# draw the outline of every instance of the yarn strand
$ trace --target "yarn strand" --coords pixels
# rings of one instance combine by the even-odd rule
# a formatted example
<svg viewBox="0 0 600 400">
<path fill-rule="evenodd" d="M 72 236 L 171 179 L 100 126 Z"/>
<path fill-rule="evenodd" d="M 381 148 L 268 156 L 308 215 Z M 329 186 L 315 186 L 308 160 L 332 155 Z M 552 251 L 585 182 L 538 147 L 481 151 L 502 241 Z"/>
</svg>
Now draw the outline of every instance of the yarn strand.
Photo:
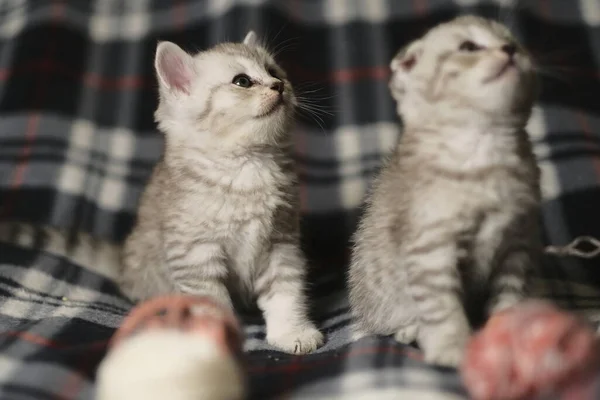
<svg viewBox="0 0 600 400">
<path fill-rule="evenodd" d="M 590 236 L 579 236 L 570 243 L 564 246 L 547 246 L 544 251 L 549 254 L 553 254 L 559 256 L 572 256 L 581 258 L 590 259 L 600 256 L 600 240 Z M 582 250 L 579 246 L 586 243 L 594 248 L 587 250 Z"/>
</svg>

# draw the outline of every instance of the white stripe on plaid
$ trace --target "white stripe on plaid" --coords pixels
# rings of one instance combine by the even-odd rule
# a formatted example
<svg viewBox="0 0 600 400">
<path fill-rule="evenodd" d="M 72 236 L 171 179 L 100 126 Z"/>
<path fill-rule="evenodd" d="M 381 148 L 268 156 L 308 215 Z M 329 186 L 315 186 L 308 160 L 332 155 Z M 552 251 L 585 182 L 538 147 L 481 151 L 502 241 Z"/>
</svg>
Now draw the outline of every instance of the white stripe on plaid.
<svg viewBox="0 0 600 400">
<path fill-rule="evenodd" d="M 123 11 L 123 15 L 113 15 L 116 3 L 105 1 L 100 1 L 94 2 L 95 6 L 90 23 L 90 36 L 97 42 L 104 42 L 110 40 L 118 39 L 135 41 L 141 39 L 147 34 L 150 29 L 150 15 L 148 11 L 148 4 L 149 0 L 137 0 L 122 3 Z"/>
<path fill-rule="evenodd" d="M 590 26 L 600 26 L 600 3 L 596 0 L 580 0 L 581 15 L 585 22 Z"/>
<path fill-rule="evenodd" d="M 293 7 L 287 2 L 272 2 L 268 0 L 205 0 L 199 1 L 181 2 L 181 22 L 187 24 L 201 23 L 209 19 L 218 19 L 237 6 L 244 5 L 255 7 L 270 5 L 289 17 L 307 25 L 324 24 L 331 26 L 339 26 L 354 22 L 363 22 L 377 24 L 387 21 L 392 18 L 404 18 L 413 16 L 415 11 L 412 2 L 396 2 L 392 3 L 388 0 L 362 0 L 353 2 L 350 8 L 346 0 L 323 0 L 311 4 L 300 2 L 301 7 Z M 140 0 L 124 2 L 115 2 L 111 0 L 99 0 L 86 4 L 94 7 L 90 11 L 91 17 L 79 10 L 68 8 L 64 14 L 67 23 L 86 30 L 89 36 L 97 43 L 113 41 L 137 41 L 151 34 L 157 34 L 172 29 L 173 11 L 166 8 L 156 9 L 149 9 L 149 0 Z M 13 37 L 26 28 L 43 21 L 53 13 L 54 4 L 32 0 L 6 0 L 0 3 L 0 39 Z M 530 6 L 527 1 L 509 0 L 456 0 L 426 4 L 427 11 L 439 11 L 452 8 L 452 4 L 468 7 L 484 4 L 498 8 L 498 15 L 514 12 L 511 10 L 527 8 L 537 15 L 541 15 L 539 8 Z M 594 27 L 600 25 L 600 10 L 596 0 L 578 0 L 586 23 Z M 553 17 L 557 21 L 564 23 L 580 22 L 578 12 L 557 12 Z M 562 11 L 577 8 L 569 3 L 560 4 L 563 0 L 550 1 L 549 7 L 558 6 Z M 260 26 L 251 26 L 261 34 Z M 214 41 L 226 39 L 214 37 Z"/>
<path fill-rule="evenodd" d="M 10 38 L 14 37 L 19 33 L 20 33 L 25 25 L 26 18 L 25 7 L 24 9 L 25 0 L 11 0 L 0 2 L 0 14 L 5 14 L 4 20 L 0 25 L 0 38 Z"/>
<path fill-rule="evenodd" d="M 560 194 L 560 184 L 554 163 L 549 158 L 551 149 L 545 141 L 546 136 L 548 133 L 544 118 L 543 111 L 540 107 L 535 107 L 527 127 L 527 130 L 534 144 L 534 152 L 538 160 L 538 164 L 541 171 L 541 184 L 542 195 L 545 200 L 549 200 L 557 198 Z"/>
<path fill-rule="evenodd" d="M 16 360 L 5 356 L 0 356 L 0 373 L 9 382 L 15 385 L 38 390 L 48 395 L 54 395 L 58 398 L 62 398 L 65 383 L 74 382 L 78 385 L 77 389 L 77 398 L 84 399 L 93 399 L 93 388 L 89 381 L 85 381 L 81 376 L 79 379 L 73 376 L 73 371 L 59 365 L 42 362 L 32 362 L 24 363 L 20 360 Z M 8 389 L 4 389 L 0 387 L 0 397 L 9 399 L 16 398 L 16 395 Z M 2 374 L 1 371 L 6 371 L 7 375 Z"/>
<path fill-rule="evenodd" d="M 351 396 L 348 394 L 341 394 L 313 395 L 294 394 L 288 399 L 340 400 L 371 400 L 375 399 L 380 400 L 416 399 L 423 400 L 465 400 L 465 396 L 442 392 L 431 392 L 424 389 L 413 389 L 399 387 L 395 388 L 381 388 L 377 389 L 369 388 L 365 390 L 354 390 Z M 359 374 L 350 374 L 349 379 Z"/>
<path fill-rule="evenodd" d="M 97 202 L 98 206 L 108 211 L 127 210 L 134 213 L 137 197 L 143 188 L 142 181 L 150 172 L 151 166 L 159 157 L 162 139 L 157 132 L 134 132 L 123 127 L 99 128 L 88 120 L 80 119 L 71 122 L 65 118 L 40 114 L 40 125 L 47 128 L 39 134 L 61 140 L 68 149 L 65 153 L 68 160 L 61 164 L 50 164 L 46 161 L 38 162 L 34 156 L 29 167 L 33 176 L 25 183 L 30 187 L 57 187 L 61 193 L 85 198 Z M 380 122 L 358 126 L 342 126 L 328 134 L 299 127 L 296 135 L 303 145 L 298 147 L 300 157 L 307 156 L 318 162 L 330 162 L 335 159 L 337 166 L 317 165 L 301 161 L 303 170 L 311 176 L 331 180 L 331 183 L 312 182 L 309 176 L 307 183 L 307 207 L 310 212 L 318 214 L 335 210 L 356 208 L 360 204 L 373 172 L 381 163 L 379 158 L 390 153 L 400 131 L 400 126 L 393 122 Z M 583 157 L 558 160 L 552 158 L 551 150 L 567 151 L 577 147 L 577 143 L 564 143 L 551 148 L 548 139 L 556 132 L 571 132 L 581 130 L 574 116 L 575 110 L 542 105 L 535 109 L 528 127 L 542 171 L 542 189 L 545 200 L 553 200 L 564 194 L 597 186 L 596 176 L 590 172 L 580 174 L 578 179 L 560 182 L 557 168 L 579 170 L 590 162 Z M 5 138 L 21 139 L 28 122 L 23 115 L 5 115 L 0 120 L 6 127 Z M 124 182 L 132 173 L 130 164 L 139 160 L 147 165 L 138 183 Z M 587 117 L 592 127 L 600 127 L 600 118 Z M 561 125 L 554 121 L 552 126 L 548 126 L 548 115 L 558 119 Z M 7 184 L 3 179 L 9 178 L 9 174 L 0 174 L 0 184 Z M 12 164 L 3 165 L 0 159 L 0 168 L 7 169 L 12 168 Z M 66 138 L 60 134 L 66 130 L 70 130 L 70 137 Z M 52 178 L 48 179 L 56 168 L 57 182 Z M 0 154 L 9 154 L 7 149 L 3 151 L 0 145 Z M 92 151 L 100 156 L 92 158 Z M 57 210 L 60 215 L 65 211 Z"/>
</svg>

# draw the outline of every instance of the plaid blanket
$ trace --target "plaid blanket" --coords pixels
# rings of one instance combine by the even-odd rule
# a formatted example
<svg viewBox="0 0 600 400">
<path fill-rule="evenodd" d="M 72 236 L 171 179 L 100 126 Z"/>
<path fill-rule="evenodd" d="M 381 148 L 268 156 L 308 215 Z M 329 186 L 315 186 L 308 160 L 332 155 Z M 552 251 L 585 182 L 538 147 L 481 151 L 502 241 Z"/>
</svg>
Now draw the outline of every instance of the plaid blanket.
<svg viewBox="0 0 600 400">
<path fill-rule="evenodd" d="M 241 40 L 249 28 L 266 37 L 297 88 L 326 112 L 316 116 L 299 115 L 295 136 L 301 182 L 304 247 L 310 261 L 314 313 L 329 342 L 315 354 L 299 357 L 279 353 L 265 344 L 263 321 L 259 315 L 244 315 L 252 399 L 385 398 L 462 399 L 467 397 L 456 371 L 425 366 L 418 351 L 387 338 L 366 338 L 351 344 L 348 335 L 348 309 L 342 284 L 349 237 L 355 226 L 362 199 L 383 157 L 391 150 L 401 129 L 387 85 L 389 60 L 397 49 L 435 24 L 463 13 L 476 13 L 508 22 L 540 63 L 544 89 L 529 127 L 543 173 L 544 213 L 544 241 L 559 246 L 580 235 L 600 236 L 600 73 L 600 3 L 596 0 L 523 0 L 514 6 L 510 1 L 444 0 L 356 0 L 352 1 L 250 0 L 1 0 L 0 5 L 0 220 L 15 219 L 68 230 L 75 239 L 80 232 L 119 244 L 132 226 L 138 198 L 161 151 L 162 140 L 152 120 L 157 98 L 153 61 L 157 40 L 170 40 L 189 50 L 202 49 L 224 40 Z M 120 295 L 110 278 L 100 273 L 92 258 L 65 257 L 34 234 L 24 232 L 16 242 L 0 242 L 0 399 L 92 399 L 95 371 L 106 350 L 107 341 L 132 305 Z M 600 321 L 600 271 L 597 261 L 547 256 L 535 286 L 539 293 L 596 321 Z"/>
</svg>

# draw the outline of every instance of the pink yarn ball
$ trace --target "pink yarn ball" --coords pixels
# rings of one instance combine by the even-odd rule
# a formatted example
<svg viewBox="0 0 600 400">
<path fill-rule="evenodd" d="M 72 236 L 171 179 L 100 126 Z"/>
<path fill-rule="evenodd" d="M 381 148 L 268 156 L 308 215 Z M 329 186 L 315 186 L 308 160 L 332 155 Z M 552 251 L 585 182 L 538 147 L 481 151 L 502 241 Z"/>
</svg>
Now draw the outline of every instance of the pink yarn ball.
<svg viewBox="0 0 600 400">
<path fill-rule="evenodd" d="M 560 398 L 581 399 L 591 399 L 595 376 L 600 373 L 599 367 L 598 346 L 594 332 L 591 327 L 575 315 L 562 311 L 547 303 L 539 301 L 527 301 L 520 305 L 497 314 L 491 318 L 482 330 L 474 335 L 467 346 L 465 358 L 461 371 L 464 383 L 474 400 L 526 400 L 540 399 L 547 395 Z"/>
<path fill-rule="evenodd" d="M 124 320 L 121 326 L 111 340 L 111 347 L 117 346 L 120 342 L 142 331 L 152 329 L 174 329 L 210 338 L 224 354 L 232 354 L 238 358 L 242 355 L 243 335 L 237 319 L 232 312 L 208 298 L 186 295 L 169 295 L 150 299 L 137 305 Z"/>
</svg>

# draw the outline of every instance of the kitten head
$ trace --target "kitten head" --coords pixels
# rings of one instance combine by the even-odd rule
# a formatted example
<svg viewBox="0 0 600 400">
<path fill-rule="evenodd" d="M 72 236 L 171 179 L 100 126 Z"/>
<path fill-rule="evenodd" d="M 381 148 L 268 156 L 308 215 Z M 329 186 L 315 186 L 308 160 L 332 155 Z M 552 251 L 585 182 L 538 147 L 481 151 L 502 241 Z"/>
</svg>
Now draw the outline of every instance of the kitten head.
<svg viewBox="0 0 600 400">
<path fill-rule="evenodd" d="M 391 63 L 392 74 L 390 89 L 396 101 L 399 114 L 410 123 L 420 123 L 431 120 L 433 114 L 445 120 L 462 120 L 473 116 L 497 118 L 515 117 L 527 119 L 536 94 L 536 82 L 531 59 L 505 26 L 494 21 L 472 16 L 463 16 L 433 28 L 421 38 L 413 42 L 397 53 Z"/>
<path fill-rule="evenodd" d="M 155 117 L 162 131 L 166 133 L 167 138 L 192 147 L 220 149 L 229 149 L 276 144 L 289 129 L 296 101 L 291 85 L 283 71 L 264 47 L 259 44 L 255 33 L 250 31 L 242 43 L 224 43 L 194 55 L 188 54 L 174 43 L 162 42 L 158 44 L 155 59 L 155 68 L 159 84 L 160 101 Z"/>
</svg>

